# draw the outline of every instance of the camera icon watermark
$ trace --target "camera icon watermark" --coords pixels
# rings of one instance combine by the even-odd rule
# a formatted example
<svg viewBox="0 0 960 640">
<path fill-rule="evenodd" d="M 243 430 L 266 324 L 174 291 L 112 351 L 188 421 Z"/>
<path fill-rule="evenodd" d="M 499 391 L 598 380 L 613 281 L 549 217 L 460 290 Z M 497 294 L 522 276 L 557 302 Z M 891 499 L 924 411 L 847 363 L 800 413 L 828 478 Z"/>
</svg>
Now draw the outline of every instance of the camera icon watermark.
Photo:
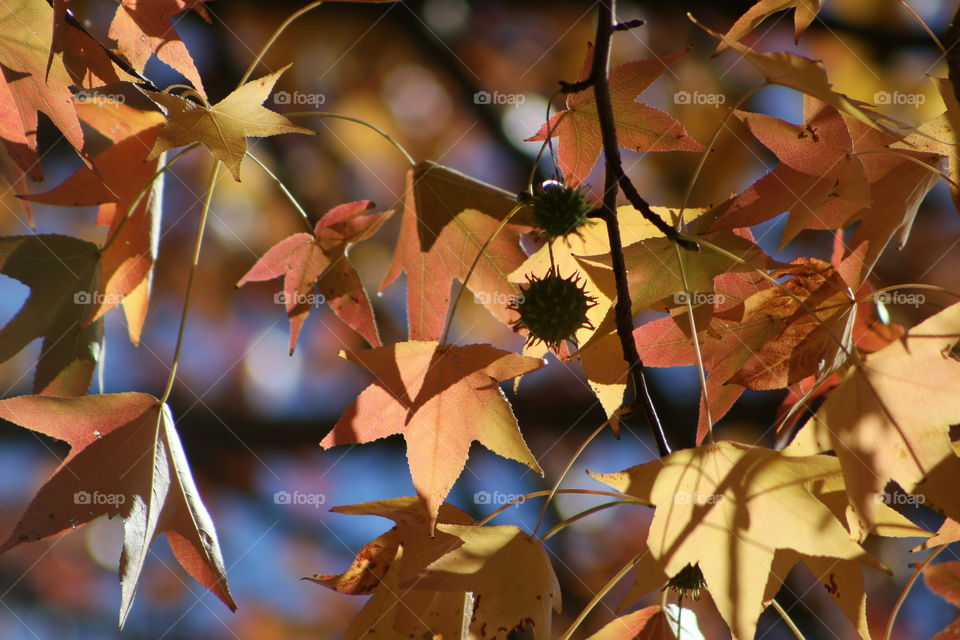
<svg viewBox="0 0 960 640">
<path fill-rule="evenodd" d="M 90 492 L 81 490 L 74 493 L 73 498 L 74 505 L 105 505 L 118 506 L 126 503 L 126 498 L 125 494 L 119 493 L 102 493 L 98 491 Z"/>
<path fill-rule="evenodd" d="M 925 504 L 926 500 L 924 495 L 918 495 L 900 492 L 891 493 L 885 491 L 875 494 L 875 502 L 889 506 L 920 506 Z"/>
<path fill-rule="evenodd" d="M 291 493 L 287 491 L 278 491 L 274 493 L 273 498 L 274 504 L 288 506 L 297 506 L 302 505 L 311 506 L 318 508 L 326 503 L 326 496 L 322 493 L 306 493 L 296 490 Z"/>
<path fill-rule="evenodd" d="M 910 105 L 918 107 L 926 102 L 926 95 L 918 93 L 904 93 L 897 91 L 891 92 L 883 91 L 879 91 L 874 94 L 873 99 L 874 103 L 881 105 Z"/>
<path fill-rule="evenodd" d="M 508 306 L 522 304 L 525 298 L 523 294 L 513 294 L 481 292 L 473 295 L 475 304 L 489 305 Z"/>
<path fill-rule="evenodd" d="M 290 92 L 284 91 L 276 91 L 273 96 L 274 103 L 278 105 L 291 105 L 295 106 L 304 105 L 317 107 L 326 103 L 326 95 L 322 93 L 309 93 L 297 91 Z"/>
<path fill-rule="evenodd" d="M 675 305 L 684 305 L 688 304 L 695 305 L 702 305 L 707 304 L 712 305 L 719 304 L 723 304 L 726 298 L 723 294 L 708 292 L 695 292 L 681 291 L 674 294 L 673 299 Z"/>
<path fill-rule="evenodd" d="M 718 106 L 723 105 L 726 101 L 726 95 L 719 93 L 706 93 L 698 91 L 690 92 L 681 90 L 674 93 L 673 98 L 674 103 L 680 105 L 707 105 Z"/>
<path fill-rule="evenodd" d="M 918 308 L 926 302 L 926 298 L 924 294 L 918 293 L 906 293 L 899 291 L 888 291 L 873 295 L 874 300 L 887 306 L 894 305 L 909 305 Z"/>
<path fill-rule="evenodd" d="M 681 491 L 674 494 L 674 504 L 691 504 L 701 506 L 719 504 L 725 497 L 721 494 L 712 494 L 697 492 L 691 492 Z"/>
<path fill-rule="evenodd" d="M 316 308 L 325 303 L 325 295 L 317 293 L 296 293 L 289 297 L 285 291 L 279 291 L 274 296 L 274 304 L 288 306 L 312 306 Z"/>
<path fill-rule="evenodd" d="M 526 102 L 526 98 L 524 94 L 514 94 L 502 93 L 498 91 L 490 92 L 481 90 L 475 93 L 473 97 L 474 104 L 483 105 L 508 105 L 518 107 Z"/>
<path fill-rule="evenodd" d="M 115 305 L 120 303 L 124 300 L 124 295 L 114 294 L 106 294 L 99 292 L 78 291 L 73 294 L 73 303 L 79 305 L 87 305 L 91 304 L 102 305 Z"/>
<path fill-rule="evenodd" d="M 502 493 L 498 491 L 491 492 L 483 491 L 479 491 L 474 494 L 474 503 L 478 505 L 501 505 L 512 504 L 515 506 L 519 506 L 524 503 L 525 499 L 524 494 Z"/>
<path fill-rule="evenodd" d="M 83 92 L 74 93 L 74 99 L 77 104 L 91 104 L 101 106 L 112 103 L 119 104 L 126 104 L 126 96 L 121 93 L 105 93 Z"/>
</svg>

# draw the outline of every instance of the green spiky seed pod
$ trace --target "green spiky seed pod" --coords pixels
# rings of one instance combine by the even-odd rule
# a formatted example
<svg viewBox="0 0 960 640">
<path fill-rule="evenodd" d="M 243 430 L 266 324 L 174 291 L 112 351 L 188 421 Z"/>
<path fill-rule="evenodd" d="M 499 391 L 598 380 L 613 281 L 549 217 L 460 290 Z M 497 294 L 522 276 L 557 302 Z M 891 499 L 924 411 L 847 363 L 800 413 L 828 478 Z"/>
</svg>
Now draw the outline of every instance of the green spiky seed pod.
<svg viewBox="0 0 960 640">
<path fill-rule="evenodd" d="M 679 571 L 674 577 L 670 579 L 664 589 L 671 589 L 679 593 L 681 598 L 687 596 L 691 596 L 695 601 L 699 599 L 701 590 L 707 587 L 706 581 L 698 564 L 687 564 L 684 568 Z"/>
<path fill-rule="evenodd" d="M 548 347 L 556 351 L 564 340 L 575 341 L 575 332 L 581 328 L 594 328 L 587 318 L 587 311 L 596 304 L 596 299 L 592 296 L 587 295 L 576 273 L 564 279 L 552 267 L 543 278 L 527 275 L 528 284 L 521 287 L 521 294 L 508 307 L 517 312 L 519 317 L 513 324 L 514 331 L 524 329 L 528 332 L 527 345 L 544 342 Z"/>
<path fill-rule="evenodd" d="M 573 188 L 553 180 L 548 180 L 534 190 L 532 201 L 534 221 L 543 235 L 550 239 L 578 232 L 581 227 L 589 222 L 588 216 L 594 208 L 587 200 L 585 194 L 578 188 Z"/>
</svg>

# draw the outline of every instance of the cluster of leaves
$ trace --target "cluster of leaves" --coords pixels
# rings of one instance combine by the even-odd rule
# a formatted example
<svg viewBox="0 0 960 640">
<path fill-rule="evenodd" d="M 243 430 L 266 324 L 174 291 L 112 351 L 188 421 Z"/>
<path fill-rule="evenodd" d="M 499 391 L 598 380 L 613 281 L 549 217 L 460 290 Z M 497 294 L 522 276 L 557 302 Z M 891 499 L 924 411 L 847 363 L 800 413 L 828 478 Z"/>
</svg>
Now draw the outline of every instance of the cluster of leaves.
<svg viewBox="0 0 960 640">
<path fill-rule="evenodd" d="M 960 304 L 944 308 L 914 327 L 902 328 L 878 317 L 869 275 L 894 237 L 904 243 L 922 199 L 939 178 L 944 158 L 957 174 L 956 113 L 912 128 L 832 89 L 822 64 L 787 52 L 759 53 L 739 40 L 770 13 L 796 5 L 797 36 L 814 19 L 819 3 L 760 2 L 724 34 L 709 32 L 757 68 L 767 84 L 780 84 L 803 93 L 803 123 L 794 124 L 760 113 L 731 110 L 780 161 L 774 170 L 720 205 L 676 211 L 654 206 L 643 217 L 633 205 L 617 208 L 613 220 L 591 216 L 579 190 L 603 150 L 603 110 L 610 101 L 620 146 L 637 151 L 706 151 L 674 117 L 637 101 L 637 96 L 687 50 L 618 66 L 608 75 L 609 101 L 597 97 L 593 46 L 563 109 L 529 139 L 558 139 L 558 159 L 567 190 L 550 207 L 570 205 L 560 226 L 546 224 L 535 193 L 524 199 L 429 160 L 411 161 L 395 251 L 381 290 L 406 273 L 408 341 L 382 345 L 372 305 L 346 250 L 376 233 L 393 212 L 372 213 L 367 200 L 337 206 L 271 248 L 236 284 L 281 278 L 292 353 L 317 293 L 371 348 L 340 353 L 374 378 L 320 443 L 325 448 L 402 435 L 417 496 L 335 508 L 340 513 L 389 517 L 397 526 L 364 546 L 346 572 L 312 579 L 343 594 L 373 596 L 347 629 L 347 637 L 552 637 L 551 621 L 562 595 L 542 538 L 513 526 L 488 526 L 445 501 L 476 442 L 541 474 L 500 385 L 545 367 L 543 342 L 564 359 L 579 361 L 612 424 L 622 412 L 629 374 L 623 339 L 633 342 L 647 367 L 698 365 L 703 375 L 696 446 L 618 472 L 593 474 L 625 502 L 653 508 L 652 525 L 637 539 L 636 579 L 624 605 L 670 585 L 707 591 L 735 638 L 750 639 L 792 567 L 802 562 L 825 587 L 862 638 L 869 638 L 862 567 L 887 568 L 862 546 L 868 536 L 923 537 L 931 535 L 877 499 L 892 481 L 949 519 L 927 546 L 960 540 L 960 496 L 953 489 L 960 467 L 949 428 L 960 421 Z M 176 369 L 160 398 L 142 393 L 88 395 L 101 349 L 104 314 L 121 305 L 136 344 L 148 315 L 164 174 L 170 149 L 203 147 L 238 180 L 248 137 L 313 132 L 262 106 L 284 69 L 246 83 L 211 105 L 193 61 L 168 19 L 185 10 L 205 11 L 198 0 L 121 1 L 109 32 L 117 49 L 107 49 L 84 30 L 62 2 L 11 0 L 0 5 L 0 139 L 5 150 L 3 176 L 23 194 L 23 215 L 30 218 L 30 201 L 65 206 L 98 206 L 97 224 L 109 228 L 101 245 L 66 236 L 32 234 L 0 239 L 0 272 L 31 287 L 26 304 L 0 333 L 0 360 L 43 338 L 32 395 L 0 400 L 0 418 L 69 443 L 71 451 L 33 500 L 0 551 L 67 531 L 104 514 L 124 519 L 121 624 L 128 614 L 150 543 L 164 532 L 181 566 L 234 609 L 214 526 L 192 478 L 167 401 Z M 712 439 L 713 426 L 746 390 L 789 389 L 777 427 L 794 438 L 783 450 Z M 449 296 L 452 280 L 474 293 L 498 321 L 529 334 L 523 354 L 486 344 L 451 345 L 446 338 L 458 300 Z M 805 229 L 837 230 L 830 261 L 811 256 L 782 263 L 759 248 L 748 227 L 786 213 L 783 246 Z M 28 194 L 27 181 L 41 177 L 36 132 L 38 111 L 49 118 L 86 165 L 50 191 Z M 653 606 L 616 619 L 594 638 L 672 637 L 678 624 L 675 608 Z M 179 71 L 193 86 L 160 91 L 141 75 L 152 55 Z M 550 306 L 502 301 L 536 297 L 544 282 L 558 284 L 550 293 L 563 327 L 544 329 Z M 667 313 L 623 336 L 617 309 Z M 651 221 L 651 213 L 668 219 L 700 251 L 683 250 Z M 76 96 L 120 90 L 139 93 L 143 106 Z M 126 499 L 106 504 L 77 504 L 77 491 L 121 494 Z M 520 241 L 528 234 L 540 234 L 541 247 L 528 255 Z M 946 103 L 956 105 L 953 83 L 939 78 Z M 617 247 L 606 225 L 618 226 Z"/>
</svg>

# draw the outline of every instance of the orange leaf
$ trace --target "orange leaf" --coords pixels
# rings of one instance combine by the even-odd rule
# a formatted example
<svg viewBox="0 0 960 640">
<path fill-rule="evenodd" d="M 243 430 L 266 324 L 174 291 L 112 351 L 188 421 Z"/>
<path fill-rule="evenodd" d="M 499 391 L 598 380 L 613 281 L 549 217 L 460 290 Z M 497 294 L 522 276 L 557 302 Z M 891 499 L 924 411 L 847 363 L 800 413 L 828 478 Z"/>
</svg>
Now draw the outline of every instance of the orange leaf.
<svg viewBox="0 0 960 640">
<path fill-rule="evenodd" d="M 430 517 L 431 530 L 436 521 L 438 509 L 464 467 L 471 443 L 476 440 L 498 455 L 521 462 L 541 474 L 540 467 L 523 440 L 511 409 L 498 383 L 544 367 L 545 361 L 497 349 L 489 345 L 452 346 L 429 342 L 405 342 L 363 351 L 341 352 L 341 356 L 365 368 L 377 378 L 345 412 L 320 445 L 326 448 L 342 444 L 363 443 L 400 433 L 406 441 L 408 461 L 415 488 Z"/>
<path fill-rule="evenodd" d="M 407 271 L 407 306 L 409 337 L 413 340 L 436 340 L 441 337 L 450 301 L 450 282 L 454 277 L 463 282 L 471 265 L 485 243 L 517 203 L 515 195 L 444 166 L 427 161 L 419 163 L 408 172 L 401 230 L 390 267 L 380 286 L 381 291 Z M 511 318 L 505 305 L 519 293 L 519 286 L 509 281 L 508 275 L 523 263 L 526 257 L 519 244 L 521 233 L 529 229 L 520 211 L 484 249 L 466 286 L 484 306 L 501 321 L 508 325 Z"/>
<path fill-rule="evenodd" d="M 365 213 L 374 205 L 368 201 L 358 201 L 341 205 L 330 210 L 316 223 L 313 234 L 297 233 L 278 243 L 268 250 L 236 285 L 241 286 L 247 282 L 269 280 L 283 276 L 284 284 L 282 296 L 290 324 L 290 353 L 293 353 L 299 333 L 311 307 L 322 302 L 326 302 L 337 315 L 375 347 L 381 344 L 369 299 L 360 281 L 359 275 L 347 256 L 348 246 L 373 235 L 393 212 L 371 215 Z M 321 299 L 311 292 L 315 289 L 321 293 Z"/>
<path fill-rule="evenodd" d="M 690 137 L 683 126 L 670 115 L 636 100 L 639 95 L 678 58 L 689 51 L 688 47 L 663 57 L 626 63 L 609 72 L 609 85 L 619 146 L 636 151 L 701 151 L 705 148 Z M 587 178 L 598 158 L 602 147 L 597 108 L 592 88 L 581 92 L 568 95 L 566 100 L 567 110 L 556 113 L 529 141 L 545 140 L 549 137 L 559 137 L 558 155 L 560 168 L 569 184 L 578 185 Z M 584 80 L 588 77 L 594 49 L 590 44 L 579 80 Z"/>
</svg>

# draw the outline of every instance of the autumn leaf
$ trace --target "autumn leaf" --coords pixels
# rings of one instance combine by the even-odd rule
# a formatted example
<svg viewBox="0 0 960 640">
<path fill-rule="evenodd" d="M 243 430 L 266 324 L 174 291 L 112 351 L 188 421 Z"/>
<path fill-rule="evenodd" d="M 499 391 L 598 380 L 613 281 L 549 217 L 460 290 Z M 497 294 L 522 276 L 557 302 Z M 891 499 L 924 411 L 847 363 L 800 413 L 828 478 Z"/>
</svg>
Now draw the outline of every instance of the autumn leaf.
<svg viewBox="0 0 960 640">
<path fill-rule="evenodd" d="M 397 569 L 398 574 L 403 573 L 403 580 L 409 580 L 428 564 L 462 543 L 451 535 L 434 532 L 433 537 L 427 533 L 428 517 L 421 505 L 419 497 L 393 498 L 351 505 L 332 507 L 331 512 L 350 515 L 373 515 L 390 519 L 395 522 L 395 526 L 363 547 L 356 555 L 349 568 L 341 574 L 316 575 L 306 579 L 339 592 L 352 595 L 367 595 L 373 592 L 389 569 L 394 566 L 394 557 L 401 544 L 405 550 L 406 560 L 403 564 L 406 571 Z M 439 507 L 438 522 L 457 524 L 473 524 L 473 518 L 452 504 L 444 502 Z"/>
<path fill-rule="evenodd" d="M 865 109 L 865 104 L 833 90 L 822 62 L 784 51 L 767 53 L 760 53 L 705 26 L 688 13 L 688 17 L 702 29 L 721 42 L 718 50 L 728 47 L 736 51 L 762 73 L 768 82 L 790 88 L 812 97 L 819 99 L 870 127 L 879 128 L 878 115 Z"/>
<path fill-rule="evenodd" d="M 676 636 L 673 633 L 668 624 L 666 616 L 660 606 L 654 605 L 633 612 L 627 615 L 616 618 L 590 637 L 589 640 L 674 640 Z"/>
<path fill-rule="evenodd" d="M 646 543 L 649 550 L 637 563 L 636 581 L 625 603 L 663 586 L 688 565 L 699 566 L 716 607 L 736 638 L 753 638 L 758 618 L 767 603 L 765 589 L 772 571 L 781 582 L 795 562 L 774 563 L 778 550 L 791 550 L 804 556 L 830 558 L 830 562 L 883 567 L 854 542 L 840 521 L 811 492 L 808 483 L 841 473 L 837 459 L 825 456 L 792 457 L 773 450 L 730 442 L 722 442 L 678 451 L 666 457 L 616 473 L 590 475 L 615 489 L 656 505 Z"/>
<path fill-rule="evenodd" d="M 390 267 L 380 286 L 381 291 L 391 284 L 405 271 L 407 275 L 407 309 L 409 336 L 411 340 L 438 340 L 442 335 L 450 301 L 450 284 L 453 277 L 463 282 L 478 253 L 479 260 L 466 286 L 496 318 L 507 325 L 512 318 L 505 305 L 519 293 L 519 288 L 507 278 L 527 258 L 519 244 L 521 234 L 531 228 L 523 209 L 483 248 L 502 221 L 517 204 L 515 195 L 436 163 L 426 161 L 419 163 L 407 173 L 404 207 L 400 233 Z"/>
<path fill-rule="evenodd" d="M 709 307 L 715 302 L 726 309 L 727 302 L 737 298 L 737 293 L 719 291 L 718 284 L 724 277 L 745 276 L 755 268 L 764 268 L 776 264 L 754 244 L 748 232 L 706 235 L 710 242 L 722 246 L 748 263 L 743 265 L 709 249 L 697 253 L 677 252 L 676 247 L 662 238 L 652 238 L 624 248 L 632 306 L 634 313 L 650 307 L 684 313 L 688 297 L 695 308 Z M 627 379 L 627 371 L 618 337 L 614 333 L 614 318 L 609 310 L 594 334 L 575 355 L 580 359 L 591 387 L 607 411 L 612 411 L 621 406 Z M 736 385 L 718 387 L 734 373 L 734 368 L 723 379 L 712 375 L 708 379 L 711 406 L 714 410 L 714 420 L 727 411 L 739 395 Z M 616 294 L 608 256 L 579 258 L 586 273 L 600 283 L 600 290 L 610 297 Z M 644 362 L 650 357 L 644 350 L 661 343 L 661 339 L 676 343 L 678 335 L 673 332 L 674 327 L 665 327 L 668 334 L 642 337 L 636 335 L 638 349 Z M 650 366 L 678 366 L 696 364 L 693 348 L 672 354 L 684 360 L 661 360 L 662 364 L 650 363 Z M 706 412 L 702 404 L 698 433 L 698 442 L 705 436 L 709 425 Z M 697 322 L 699 327 L 706 327 L 711 321 L 709 315 Z M 703 210 L 694 210 L 691 215 L 699 215 Z M 678 260 L 684 260 L 682 271 Z"/>
<path fill-rule="evenodd" d="M 158 159 L 148 161 L 146 157 L 161 129 L 162 117 L 154 112 L 127 118 L 134 109 L 119 104 L 116 117 L 126 122 L 141 120 L 144 126 L 117 140 L 103 151 L 89 159 L 90 167 L 83 166 L 60 184 L 47 192 L 25 196 L 32 201 L 71 207 L 99 206 L 98 223 L 110 226 L 102 258 L 98 289 L 103 294 L 93 301 L 90 318 L 85 319 L 85 324 L 97 320 L 115 306 L 123 303 L 131 342 L 138 345 L 147 313 L 153 266 L 158 251 L 162 176 L 154 180 L 158 165 Z M 98 121 L 99 129 L 108 136 L 110 129 Z M 143 294 L 130 296 L 141 287 Z"/>
<path fill-rule="evenodd" d="M 165 111 L 168 120 L 147 159 L 152 160 L 163 151 L 197 142 L 201 143 L 228 168 L 235 180 L 240 181 L 240 166 L 247 148 L 246 137 L 265 137 L 288 133 L 316 134 L 312 130 L 295 125 L 282 115 L 261 106 L 269 95 L 279 77 L 290 65 L 275 72 L 244 84 L 219 102 L 211 106 L 200 105 L 175 95 L 144 90 L 145 94 Z"/>
<path fill-rule="evenodd" d="M 338 575 L 317 576 L 310 580 L 342 592 L 357 595 L 374 594 L 351 623 L 345 638 L 414 637 L 460 638 L 465 625 L 477 637 L 506 640 L 521 632 L 530 638 L 551 639 L 551 610 L 560 608 L 560 588 L 542 542 L 513 526 L 475 526 L 468 515 L 448 503 L 441 504 L 436 531 L 425 527 L 426 517 L 417 498 L 397 498 L 332 509 L 336 512 L 358 515 L 376 515 L 394 520 L 397 526 L 362 547 L 348 570 Z"/>
<path fill-rule="evenodd" d="M 928 588 L 956 607 L 960 607 L 960 561 L 949 561 L 926 566 L 923 571 L 925 582 Z M 937 634 L 930 640 L 951 640 L 960 634 L 960 619 L 957 619 Z"/>
<path fill-rule="evenodd" d="M 429 536 L 427 515 L 417 497 L 401 497 L 353 505 L 334 507 L 333 512 L 352 515 L 375 515 L 393 520 L 397 525 L 360 548 L 349 568 L 341 574 L 318 575 L 306 579 L 342 593 L 373 596 L 351 622 L 345 635 L 346 639 L 390 637 L 398 634 L 405 637 L 460 637 L 467 597 L 465 593 L 438 593 L 411 581 L 430 563 L 463 543 L 460 539 L 439 531 Z M 442 503 L 439 510 L 438 522 L 469 524 L 473 522 L 469 515 L 449 503 Z"/>
<path fill-rule="evenodd" d="M 8 149 L 13 148 L 15 160 L 22 170 L 34 177 L 39 177 L 37 150 L 37 112 L 43 112 L 76 150 L 82 149 L 84 140 L 74 104 L 72 86 L 87 89 L 122 80 L 133 79 L 126 74 L 119 73 L 99 44 L 88 35 L 71 25 L 62 25 L 63 51 L 52 51 L 54 27 L 54 10 L 46 0 L 4 0 L 0 7 L 0 56 L 0 66 L 3 78 L 0 82 L 0 115 L 0 134 Z"/>
<path fill-rule="evenodd" d="M 677 59 L 689 51 L 689 46 L 666 56 L 625 63 L 609 73 L 609 86 L 619 146 L 636 151 L 703 151 L 704 147 L 690 137 L 682 124 L 667 113 L 636 101 L 638 96 Z M 559 137 L 558 153 L 559 165 L 567 183 L 575 186 L 583 182 L 592 170 L 602 148 L 597 106 L 592 89 L 568 94 L 566 100 L 567 109 L 556 114 L 526 141 L 542 141 L 552 137 Z M 588 79 L 593 57 L 593 48 L 590 44 L 578 81 Z"/>
<path fill-rule="evenodd" d="M 795 42 L 799 42 L 800 36 L 809 26 L 817 16 L 824 0 L 760 0 L 738 18 L 734 24 L 728 31 L 715 51 L 715 56 L 729 46 L 728 41 L 737 42 L 754 29 L 766 18 L 774 13 L 792 8 L 794 8 Z"/>
<path fill-rule="evenodd" d="M 682 609 L 676 605 L 671 604 L 663 608 L 659 606 L 650 606 L 616 618 L 593 635 L 587 640 L 675 640 L 679 637 L 683 640 L 705 640 L 699 628 L 696 613 L 689 609 Z"/>
<path fill-rule="evenodd" d="M 955 208 L 960 212 L 960 148 L 958 148 L 958 131 L 960 131 L 960 103 L 957 98 L 953 83 L 948 78 L 931 77 L 941 96 L 946 107 L 946 111 L 943 115 L 944 126 L 936 127 L 929 134 L 936 140 L 942 140 L 946 142 L 943 150 L 936 150 L 947 157 L 949 177 L 951 178 L 950 189 Z M 920 126 L 921 132 L 926 133 L 923 126 Z"/>
<path fill-rule="evenodd" d="M 296 341 L 307 315 L 318 299 L 311 292 L 315 289 L 335 313 L 376 348 L 381 344 L 373 314 L 372 307 L 355 268 L 347 256 L 348 247 L 373 235 L 392 213 L 372 214 L 365 213 L 375 205 L 369 201 L 359 201 L 341 205 L 330 210 L 317 222 L 312 233 L 297 233 L 274 245 L 237 283 L 238 287 L 250 281 L 262 281 L 284 276 L 283 299 L 290 324 L 290 354 L 294 352 Z"/>
<path fill-rule="evenodd" d="M 412 582 L 425 589 L 433 589 L 442 593 L 474 593 L 474 607 L 469 626 L 475 634 L 497 640 L 509 640 L 520 635 L 538 640 L 550 640 L 552 609 L 559 613 L 561 609 L 560 587 L 546 551 L 540 540 L 514 526 L 476 526 L 453 524 L 437 524 L 437 530 L 459 539 L 462 543 L 426 567 Z"/>
<path fill-rule="evenodd" d="M 234 610 L 235 604 L 229 590 L 214 525 L 197 491 L 169 408 L 150 395 L 139 393 L 120 393 L 73 398 L 44 396 L 22 396 L 0 401 L 0 417 L 21 426 L 67 442 L 72 449 L 31 502 L 17 526 L 1 547 L 0 553 L 25 542 L 43 539 L 83 525 L 102 515 L 122 517 L 124 524 L 123 550 L 120 561 L 121 596 L 120 619 L 121 627 L 129 614 L 150 545 L 159 534 L 164 532 L 177 560 L 187 572 Z"/>
<path fill-rule="evenodd" d="M 35 375 L 33 388 L 35 393 L 58 395 L 82 395 L 87 393 L 100 354 L 103 329 L 101 321 L 84 326 L 97 290 L 99 263 L 99 248 L 94 244 L 71 237 L 59 235 L 31 235 L 0 238 L 0 272 L 30 287 L 30 294 L 21 309 L 0 331 L 0 363 L 7 360 L 38 338 L 43 339 Z"/>
<path fill-rule="evenodd" d="M 755 136 L 779 158 L 780 164 L 745 191 L 710 212 L 706 217 L 716 219 L 710 229 L 729 229 L 750 226 L 769 219 L 784 211 L 791 212 L 781 240 L 781 249 L 804 228 L 822 228 L 818 214 L 827 204 L 836 209 L 846 208 L 848 216 L 871 204 L 870 189 L 862 159 L 854 155 L 854 142 L 844 120 L 837 110 L 821 101 L 804 96 L 804 120 L 802 124 L 793 124 L 768 115 L 740 112 L 736 113 Z"/>
<path fill-rule="evenodd" d="M 149 59 L 154 56 L 183 75 L 201 95 L 205 96 L 202 81 L 190 54 L 170 20 L 175 15 L 192 8 L 209 23 L 210 19 L 203 5 L 203 0 L 120 0 L 108 33 L 109 38 L 115 40 L 120 51 L 137 72 L 143 72 Z"/>
<path fill-rule="evenodd" d="M 960 404 L 955 399 L 960 384 L 960 363 L 957 356 L 957 344 L 960 339 L 960 304 L 954 304 L 909 330 L 905 336 L 876 352 L 863 357 L 860 363 L 847 371 L 842 381 L 785 451 L 801 455 L 824 450 L 835 450 L 843 469 L 849 501 L 865 529 L 875 522 L 880 496 L 891 479 L 907 492 L 922 496 L 925 504 L 955 519 L 960 518 L 960 497 L 952 488 L 951 479 L 960 474 L 960 459 L 952 449 L 949 434 L 950 426 L 960 422 Z"/>
<path fill-rule="evenodd" d="M 431 528 L 436 519 L 439 507 L 463 469 L 472 442 L 476 440 L 495 453 L 522 463 L 539 473 L 540 467 L 523 440 L 511 409 L 498 383 L 544 367 L 544 360 L 523 356 L 486 345 L 451 346 L 430 342 L 405 342 L 362 351 L 341 352 L 341 356 L 368 370 L 377 379 L 360 394 L 321 443 L 324 448 L 345 444 L 369 442 L 395 434 L 402 434 L 406 442 L 408 461 L 415 488 L 430 517 Z"/>
</svg>

